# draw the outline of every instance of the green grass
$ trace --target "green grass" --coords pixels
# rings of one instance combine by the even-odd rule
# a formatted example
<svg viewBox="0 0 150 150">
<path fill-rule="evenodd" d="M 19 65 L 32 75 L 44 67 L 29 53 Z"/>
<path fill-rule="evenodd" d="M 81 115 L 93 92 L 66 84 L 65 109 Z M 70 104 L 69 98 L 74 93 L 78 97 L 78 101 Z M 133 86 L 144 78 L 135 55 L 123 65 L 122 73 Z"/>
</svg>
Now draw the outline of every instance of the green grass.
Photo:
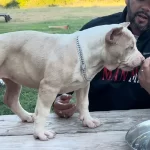
<svg viewBox="0 0 150 150">
<path fill-rule="evenodd" d="M 102 16 L 110 14 L 115 12 L 122 11 L 123 7 L 117 7 L 101 8 L 97 7 L 89 8 L 68 8 L 56 7 L 54 8 L 48 8 L 28 9 L 29 10 L 23 9 L 0 9 L 0 12 L 4 12 L 2 13 L 8 12 L 13 19 L 9 22 L 5 23 L 3 18 L 0 18 L 0 34 L 3 33 L 15 31 L 26 30 L 33 30 L 51 33 L 71 33 L 77 31 L 86 23 L 93 18 L 97 17 L 98 16 Z M 37 96 L 37 90 L 28 88 L 23 86 L 22 91 L 20 97 L 20 102 L 24 109 L 30 112 L 34 112 Z M 3 101 L 3 97 L 5 89 L 5 86 L 0 86 L 0 115 L 2 115 L 13 114 L 8 107 L 4 105 Z M 48 26 L 50 25 L 69 25 L 69 30 L 55 29 L 49 29 Z M 75 101 L 74 97 L 72 101 Z"/>
<path fill-rule="evenodd" d="M 24 109 L 30 112 L 34 112 L 34 110 L 36 102 L 37 95 L 37 91 L 36 89 L 32 89 L 25 87 L 23 87 L 22 90 L 20 97 L 20 102 Z M 0 93 L 0 115 L 13 114 L 9 108 L 5 105 L 3 103 L 3 97 L 5 89 L 5 86 L 3 86 L 2 88 L 1 86 Z"/>
<path fill-rule="evenodd" d="M 17 23 L 18 24 L 9 24 L 8 22 L 8 24 L 1 22 L 0 23 L 0 33 L 10 32 L 14 31 L 25 30 L 33 30 L 45 32 L 52 33 L 71 33 L 80 29 L 84 23 L 85 24 L 88 20 L 89 21 L 90 18 L 81 19 L 81 18 L 79 19 L 70 19 L 69 22 L 69 26 L 70 26 L 69 30 L 55 29 L 48 29 L 48 26 L 51 25 L 55 26 L 59 25 L 63 25 L 68 24 L 68 19 L 67 19 L 52 21 L 33 23 L 27 23 L 21 24 L 21 25 Z"/>
</svg>

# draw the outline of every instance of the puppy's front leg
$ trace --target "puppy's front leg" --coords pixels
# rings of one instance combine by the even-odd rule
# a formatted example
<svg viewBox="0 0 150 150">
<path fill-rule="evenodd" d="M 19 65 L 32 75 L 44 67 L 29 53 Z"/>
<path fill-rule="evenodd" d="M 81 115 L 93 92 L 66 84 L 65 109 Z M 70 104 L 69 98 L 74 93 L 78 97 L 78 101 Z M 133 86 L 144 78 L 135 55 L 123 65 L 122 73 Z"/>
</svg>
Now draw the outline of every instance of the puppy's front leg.
<svg viewBox="0 0 150 150">
<path fill-rule="evenodd" d="M 51 138 L 54 138 L 55 134 L 53 131 L 46 131 L 44 125 L 45 127 L 46 121 L 46 120 L 50 112 L 50 109 L 56 97 L 58 91 L 59 90 L 51 86 L 44 80 L 42 81 L 41 81 L 39 90 L 37 102 L 35 110 L 35 119 L 34 126 L 35 124 L 34 131 L 34 137 L 39 139 L 43 141 L 47 140 Z"/>
<path fill-rule="evenodd" d="M 92 118 L 89 112 L 88 105 L 89 107 L 89 103 L 88 94 L 90 85 L 87 86 L 87 87 L 80 89 L 76 91 L 77 104 L 77 108 L 79 112 L 80 116 L 79 115 L 80 119 L 81 120 L 83 121 L 83 125 L 86 126 L 88 126 L 90 128 L 94 128 L 100 125 L 100 121 L 96 118 Z"/>
</svg>

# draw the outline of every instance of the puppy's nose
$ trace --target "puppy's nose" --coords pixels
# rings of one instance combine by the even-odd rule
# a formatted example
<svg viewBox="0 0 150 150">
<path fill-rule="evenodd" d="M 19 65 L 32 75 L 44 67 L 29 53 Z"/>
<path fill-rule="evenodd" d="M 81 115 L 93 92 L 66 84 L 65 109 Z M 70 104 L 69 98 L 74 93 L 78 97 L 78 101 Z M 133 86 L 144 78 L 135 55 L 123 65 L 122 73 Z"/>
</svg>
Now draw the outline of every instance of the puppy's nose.
<svg viewBox="0 0 150 150">
<path fill-rule="evenodd" d="M 145 60 L 144 56 L 141 56 L 141 66 L 143 64 Z"/>
<path fill-rule="evenodd" d="M 140 55 L 140 56 L 133 60 L 131 64 L 133 64 L 131 65 L 135 67 L 141 65 L 142 65 L 145 59 L 144 57 Z"/>
<path fill-rule="evenodd" d="M 141 56 L 141 60 L 143 63 L 145 59 L 144 56 Z"/>
</svg>

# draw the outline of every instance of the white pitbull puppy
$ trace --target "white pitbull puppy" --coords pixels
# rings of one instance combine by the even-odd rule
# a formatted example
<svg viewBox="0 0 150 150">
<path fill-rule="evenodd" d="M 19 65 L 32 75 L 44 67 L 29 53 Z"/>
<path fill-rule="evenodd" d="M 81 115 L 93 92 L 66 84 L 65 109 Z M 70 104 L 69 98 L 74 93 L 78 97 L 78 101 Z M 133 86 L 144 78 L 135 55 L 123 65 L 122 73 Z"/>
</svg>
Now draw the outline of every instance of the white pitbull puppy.
<svg viewBox="0 0 150 150">
<path fill-rule="evenodd" d="M 51 34 L 33 31 L 22 31 L 0 34 L 0 77 L 5 82 L 7 89 L 4 98 L 4 103 L 16 114 L 20 117 L 22 121 L 33 122 L 34 120 L 34 137 L 43 140 L 47 140 L 55 136 L 55 132 L 45 130 L 46 119 L 50 112 L 50 109 L 58 93 L 59 94 L 76 91 L 77 107 L 80 115 L 80 119 L 83 120 L 83 125 L 90 128 L 94 128 L 100 125 L 99 120 L 91 117 L 88 108 L 89 103 L 88 98 L 89 87 L 91 79 L 104 67 L 105 67 L 111 70 L 118 68 L 128 71 L 132 70 L 135 67 L 140 65 L 145 60 L 141 53 L 137 50 L 136 41 L 132 33 L 127 28 L 130 24 L 126 22 L 125 23 L 99 26 L 95 27 L 83 31 L 79 31 L 71 34 Z M 19 102 L 19 97 L 22 85 L 25 86 L 38 89 L 38 97 L 34 115 L 29 113 L 23 109 Z"/>
</svg>

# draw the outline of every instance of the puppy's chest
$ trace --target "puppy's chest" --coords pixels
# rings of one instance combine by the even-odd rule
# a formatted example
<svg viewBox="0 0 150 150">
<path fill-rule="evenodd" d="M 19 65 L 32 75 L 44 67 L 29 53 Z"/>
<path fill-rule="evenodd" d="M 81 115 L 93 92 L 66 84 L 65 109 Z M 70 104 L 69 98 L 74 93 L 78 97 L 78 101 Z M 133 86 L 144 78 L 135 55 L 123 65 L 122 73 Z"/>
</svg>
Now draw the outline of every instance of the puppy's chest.
<svg viewBox="0 0 150 150">
<path fill-rule="evenodd" d="M 71 76 L 72 77 L 67 78 L 70 80 L 66 80 L 69 82 L 65 82 L 67 83 L 63 85 L 65 86 L 62 86 L 61 91 L 61 93 L 66 93 L 70 92 L 75 91 L 81 88 L 85 88 L 90 82 L 85 80 L 81 72 L 80 68 L 80 64 L 79 59 L 74 69 L 74 71 Z"/>
<path fill-rule="evenodd" d="M 62 87 L 61 89 L 61 93 L 66 93 L 70 92 L 75 91 L 81 88 L 85 88 L 89 83 L 90 82 L 84 81 L 83 79 L 81 80 L 75 80 L 67 85 L 64 85 L 63 89 Z"/>
<path fill-rule="evenodd" d="M 88 85 L 86 84 L 90 83 L 84 80 L 82 82 L 79 80 L 77 80 L 73 82 L 70 84 L 70 87 L 74 87 L 75 89 L 75 87 L 79 88 L 83 88 L 84 87 Z"/>
</svg>

